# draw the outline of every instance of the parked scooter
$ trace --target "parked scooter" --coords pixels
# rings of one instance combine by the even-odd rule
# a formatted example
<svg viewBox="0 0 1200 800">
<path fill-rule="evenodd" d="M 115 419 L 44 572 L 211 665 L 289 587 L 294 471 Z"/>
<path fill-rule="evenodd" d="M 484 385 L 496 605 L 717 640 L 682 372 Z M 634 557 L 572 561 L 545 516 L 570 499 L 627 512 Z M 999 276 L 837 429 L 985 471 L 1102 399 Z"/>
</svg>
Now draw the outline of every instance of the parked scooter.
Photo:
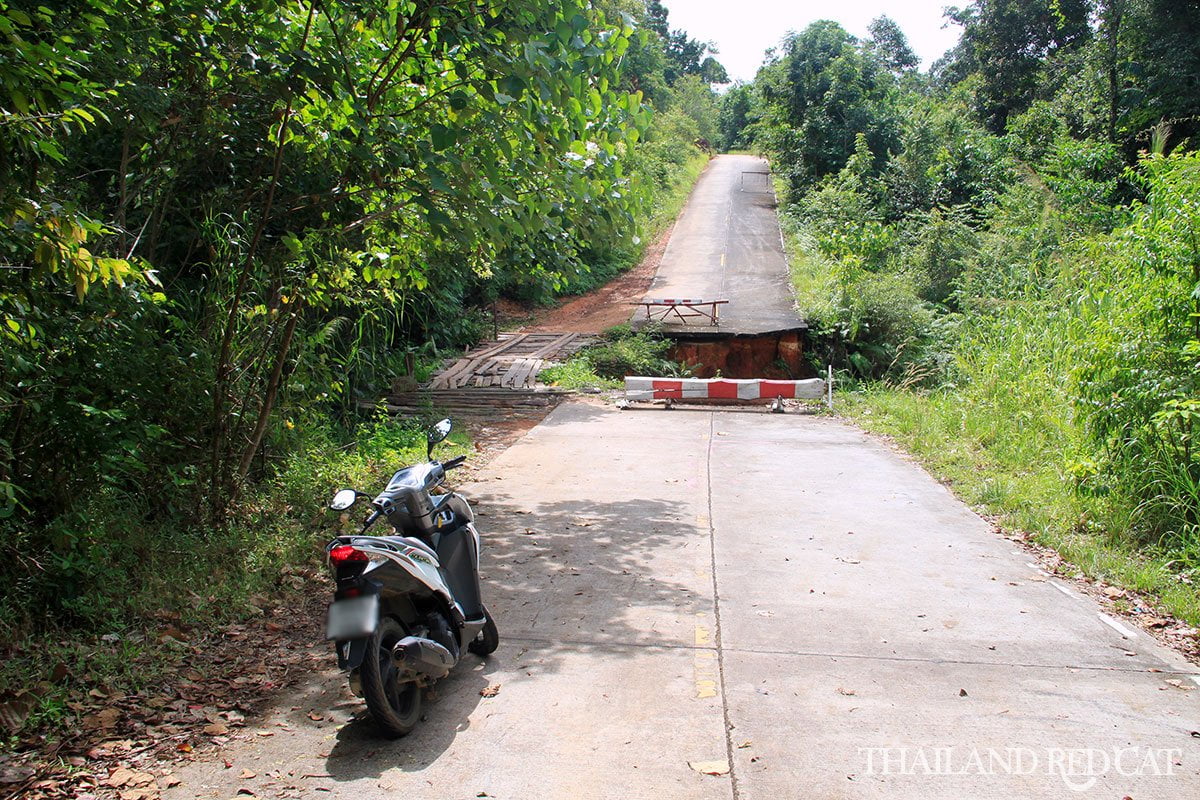
<svg viewBox="0 0 1200 800">
<path fill-rule="evenodd" d="M 348 670 L 352 692 L 364 698 L 371 715 L 386 735 L 398 737 L 409 733 L 421 717 L 422 689 L 448 674 L 466 650 L 484 657 L 495 650 L 499 641 L 496 624 L 482 602 L 479 575 L 480 537 L 473 524 L 473 514 L 466 500 L 454 492 L 433 493 L 445 482 L 446 471 L 462 465 L 465 455 L 441 463 L 432 459 L 433 447 L 450 433 L 452 422 L 445 418 L 428 430 L 427 462 L 401 469 L 371 502 L 372 510 L 358 535 L 337 537 L 327 547 L 328 562 L 336 580 L 335 596 L 328 613 L 327 639 L 334 641 L 340 669 Z M 351 508 L 364 494 L 351 488 L 338 491 L 329 507 L 339 511 Z M 384 517 L 397 535 L 369 536 L 366 531 Z"/>
</svg>

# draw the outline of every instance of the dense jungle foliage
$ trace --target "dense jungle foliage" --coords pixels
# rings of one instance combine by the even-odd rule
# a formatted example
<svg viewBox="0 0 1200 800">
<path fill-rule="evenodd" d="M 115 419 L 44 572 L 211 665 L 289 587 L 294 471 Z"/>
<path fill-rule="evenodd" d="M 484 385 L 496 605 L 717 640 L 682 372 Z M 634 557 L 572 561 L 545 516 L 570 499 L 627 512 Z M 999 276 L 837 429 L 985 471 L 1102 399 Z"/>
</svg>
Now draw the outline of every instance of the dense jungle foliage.
<svg viewBox="0 0 1200 800">
<path fill-rule="evenodd" d="M 709 47 L 668 26 L 666 9 L 652 0 L 352 0 L 0 1 L 0 552 L 1 679 L 36 678 L 55 631 L 74 628 L 99 634 L 142 624 L 144 611 L 177 608 L 197 619 L 235 609 L 255 590 L 281 581 L 281 566 L 320 555 L 313 520 L 331 488 L 350 478 L 364 485 L 421 450 L 413 431 L 357 417 L 357 400 L 376 400 L 396 377 L 417 374 L 481 336 L 487 306 L 498 296 L 539 303 L 593 286 L 636 262 L 665 197 L 684 193 L 704 155 L 694 142 L 716 136 L 716 97 L 709 84 L 725 78 Z"/>
<path fill-rule="evenodd" d="M 773 156 L 784 194 L 784 211 L 800 304 L 812 326 L 812 354 L 860 383 L 851 407 L 868 426 L 898 434 L 974 500 L 1064 551 L 1085 568 L 1178 599 L 1167 604 L 1196 623 L 1200 616 L 1194 580 L 1200 579 L 1200 159 L 1194 138 L 1200 121 L 1200 3 L 1157 0 L 980 0 L 946 14 L 962 30 L 959 44 L 924 73 L 896 23 L 883 16 L 861 40 L 826 20 L 785 38 L 750 84 L 735 86 L 723 96 L 719 120 L 722 147 L 757 147 Z"/>
</svg>

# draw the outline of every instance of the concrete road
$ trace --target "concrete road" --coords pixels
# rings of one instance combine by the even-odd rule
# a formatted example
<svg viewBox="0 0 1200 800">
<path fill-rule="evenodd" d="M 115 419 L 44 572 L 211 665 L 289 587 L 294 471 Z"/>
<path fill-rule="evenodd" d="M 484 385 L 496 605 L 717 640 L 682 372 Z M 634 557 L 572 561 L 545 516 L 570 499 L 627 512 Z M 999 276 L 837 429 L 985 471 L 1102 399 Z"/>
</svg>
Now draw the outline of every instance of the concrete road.
<svg viewBox="0 0 1200 800">
<path fill-rule="evenodd" d="M 1197 798 L 1200 792 L 1200 672 L 1043 572 L 923 471 L 853 428 L 823 418 L 744 411 L 643 409 L 620 412 L 590 404 L 564 404 L 492 464 L 478 483 L 461 488 L 476 500 L 486 544 L 486 589 L 503 637 L 499 650 L 485 662 L 470 655 L 438 688 L 419 731 L 397 742 L 376 739 L 321 647 L 314 650 L 315 673 L 306 687 L 218 754 L 177 774 L 184 780 L 167 798 L 230 797 L 241 787 L 261 797 L 419 798 L 948 798 Z"/>
<path fill-rule="evenodd" d="M 730 301 L 720 308 L 720 332 L 741 335 L 757 335 L 804 328 L 805 324 L 796 309 L 776 211 L 776 200 L 766 159 L 745 155 L 720 155 L 713 159 L 697 183 L 676 223 L 651 288 L 646 292 L 647 299 L 682 298 Z M 685 323 L 668 316 L 665 327 L 669 331 L 702 331 L 710 326 L 706 320 L 691 319 Z M 633 321 L 644 320 L 645 312 L 639 308 Z"/>
</svg>

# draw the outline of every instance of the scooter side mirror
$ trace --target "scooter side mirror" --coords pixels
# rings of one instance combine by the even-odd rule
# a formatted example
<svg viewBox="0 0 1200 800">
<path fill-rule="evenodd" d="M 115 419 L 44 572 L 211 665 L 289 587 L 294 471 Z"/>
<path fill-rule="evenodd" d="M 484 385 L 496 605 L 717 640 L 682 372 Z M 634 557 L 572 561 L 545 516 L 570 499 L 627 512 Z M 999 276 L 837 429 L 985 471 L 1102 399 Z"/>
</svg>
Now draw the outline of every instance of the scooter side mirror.
<svg viewBox="0 0 1200 800">
<path fill-rule="evenodd" d="M 452 429 L 452 421 L 448 418 L 444 418 L 432 426 L 427 432 L 427 457 L 431 458 L 434 445 L 442 441 L 448 436 Z"/>
<path fill-rule="evenodd" d="M 334 496 L 329 507 L 333 510 L 344 510 L 349 508 L 357 501 L 358 494 L 355 490 L 347 488 L 338 491 Z"/>
</svg>

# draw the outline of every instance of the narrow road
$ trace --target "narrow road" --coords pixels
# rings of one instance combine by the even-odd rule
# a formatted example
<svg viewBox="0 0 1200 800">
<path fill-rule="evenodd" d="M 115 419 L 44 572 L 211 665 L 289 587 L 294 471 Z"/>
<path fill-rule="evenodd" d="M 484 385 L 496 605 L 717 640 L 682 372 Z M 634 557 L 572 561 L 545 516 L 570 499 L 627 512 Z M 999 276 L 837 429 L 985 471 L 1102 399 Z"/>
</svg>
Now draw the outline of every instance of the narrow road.
<svg viewBox="0 0 1200 800">
<path fill-rule="evenodd" d="M 165 796 L 229 798 L 244 787 L 260 797 L 421 798 L 948 798 L 1197 798 L 1200 788 L 1200 672 L 1045 573 L 920 469 L 859 431 L 829 419 L 758 411 L 617 410 L 575 401 L 561 406 L 462 490 L 477 501 L 485 544 L 486 589 L 501 630 L 502 647 L 486 661 L 471 657 L 438 687 L 421 728 L 399 742 L 377 739 L 318 645 L 308 686 L 224 748 L 218 761 L 200 761 L 176 774 L 184 781 Z"/>
<path fill-rule="evenodd" d="M 729 300 L 720 311 L 721 332 L 743 335 L 754 335 L 801 328 L 805 325 L 795 306 L 776 208 L 776 200 L 767 160 L 749 155 L 720 155 L 713 159 L 697 183 L 677 221 L 655 277 L 646 295 L 647 299 L 674 298 Z M 688 326 L 667 318 L 666 330 L 692 330 L 698 325 L 693 319 Z"/>
</svg>

